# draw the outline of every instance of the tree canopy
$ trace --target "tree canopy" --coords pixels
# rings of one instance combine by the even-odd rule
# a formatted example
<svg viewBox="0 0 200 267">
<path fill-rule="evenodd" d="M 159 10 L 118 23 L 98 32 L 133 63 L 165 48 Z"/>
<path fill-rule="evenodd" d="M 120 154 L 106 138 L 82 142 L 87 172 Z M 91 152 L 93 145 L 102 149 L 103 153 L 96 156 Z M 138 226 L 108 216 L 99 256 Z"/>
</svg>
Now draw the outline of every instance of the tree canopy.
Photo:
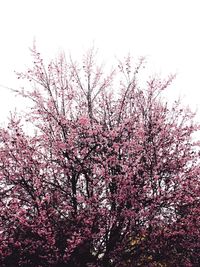
<svg viewBox="0 0 200 267">
<path fill-rule="evenodd" d="M 141 88 L 139 81 L 139 74 L 144 64 L 143 57 L 135 63 L 130 56 L 118 64 L 117 68 L 106 74 L 102 65 L 97 64 L 94 49 L 89 50 L 78 64 L 63 54 L 46 65 L 37 50 L 32 48 L 33 66 L 24 73 L 18 73 L 18 77 L 30 82 L 31 87 L 17 92 L 32 101 L 31 109 L 27 110 L 26 121 L 33 124 L 36 131 L 28 135 L 23 129 L 23 122 L 14 114 L 6 127 L 0 129 L 0 266 L 5 267 L 94 267 L 175 266 L 200 266 L 200 183 L 199 142 L 194 140 L 193 135 L 200 128 L 194 120 L 195 114 L 176 101 L 170 106 L 161 96 L 175 78 L 172 74 L 165 80 L 154 77 L 149 78 Z"/>
</svg>

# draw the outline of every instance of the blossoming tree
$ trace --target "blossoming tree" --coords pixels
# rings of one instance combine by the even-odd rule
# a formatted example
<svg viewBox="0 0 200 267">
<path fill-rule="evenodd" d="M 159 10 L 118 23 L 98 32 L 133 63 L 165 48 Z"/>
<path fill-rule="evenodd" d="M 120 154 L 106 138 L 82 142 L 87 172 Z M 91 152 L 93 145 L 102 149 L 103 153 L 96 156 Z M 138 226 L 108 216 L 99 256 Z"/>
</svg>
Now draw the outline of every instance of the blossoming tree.
<svg viewBox="0 0 200 267">
<path fill-rule="evenodd" d="M 44 267 L 70 267 L 171 266 L 200 266 L 200 188 L 199 143 L 194 141 L 193 135 L 198 129 L 198 125 L 193 121 L 194 115 L 190 110 L 182 107 L 178 101 L 171 106 L 162 100 L 162 94 L 174 79 L 172 75 L 165 80 L 150 78 L 142 88 L 139 84 L 139 73 L 144 64 L 143 58 L 135 66 L 129 57 L 119 63 L 118 68 L 106 75 L 102 67 L 96 63 L 94 50 L 92 48 L 84 57 L 80 65 L 71 59 L 67 60 L 64 55 L 46 65 L 34 47 L 32 51 L 34 61 L 33 66 L 25 73 L 19 73 L 18 78 L 29 80 L 32 89 L 17 92 L 32 101 L 31 110 L 27 112 L 26 121 L 33 124 L 36 131 L 28 135 L 23 129 L 23 122 L 16 116 L 12 116 L 7 127 L 0 129 L 0 265 L 6 267 Z"/>
</svg>

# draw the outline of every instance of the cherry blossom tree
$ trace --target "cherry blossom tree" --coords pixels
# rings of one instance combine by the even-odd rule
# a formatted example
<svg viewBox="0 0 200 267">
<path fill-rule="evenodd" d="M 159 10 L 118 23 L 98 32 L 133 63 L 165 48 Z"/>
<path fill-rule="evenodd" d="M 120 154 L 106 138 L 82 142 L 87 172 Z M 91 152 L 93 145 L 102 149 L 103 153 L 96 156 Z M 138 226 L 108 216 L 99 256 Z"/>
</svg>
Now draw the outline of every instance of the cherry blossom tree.
<svg viewBox="0 0 200 267">
<path fill-rule="evenodd" d="M 175 101 L 173 105 L 168 105 L 162 96 L 175 77 L 171 75 L 165 81 L 155 77 L 150 77 L 142 87 L 139 81 L 139 75 L 145 63 L 142 57 L 136 64 L 129 56 L 106 75 L 102 65 L 97 64 L 94 49 L 88 50 L 80 64 L 63 55 L 46 65 L 34 46 L 32 50 L 33 66 L 24 73 L 18 73 L 18 78 L 28 80 L 32 89 L 22 89 L 17 92 L 32 101 L 31 109 L 27 111 L 25 121 L 15 114 L 11 116 L 8 126 L 0 129 L 0 266 L 5 267 L 63 267 L 82 267 L 185 266 L 200 266 L 200 189 L 199 142 L 193 138 L 199 127 L 194 119 L 195 115 L 187 108 L 182 107 L 180 101 Z M 25 122 L 35 128 L 34 134 L 28 134 L 24 129 Z"/>
</svg>

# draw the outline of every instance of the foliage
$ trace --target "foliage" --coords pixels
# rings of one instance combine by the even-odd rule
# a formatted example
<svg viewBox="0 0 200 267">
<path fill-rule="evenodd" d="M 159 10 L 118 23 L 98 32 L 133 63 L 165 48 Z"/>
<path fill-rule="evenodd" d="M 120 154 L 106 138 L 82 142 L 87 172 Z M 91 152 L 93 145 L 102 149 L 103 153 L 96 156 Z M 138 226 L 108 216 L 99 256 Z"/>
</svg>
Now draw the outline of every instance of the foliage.
<svg viewBox="0 0 200 267">
<path fill-rule="evenodd" d="M 34 47 L 32 51 L 34 62 L 32 68 L 25 73 L 19 73 L 18 77 L 30 81 L 32 90 L 22 90 L 17 92 L 33 101 L 33 105 L 26 118 L 28 123 L 32 123 L 37 131 L 33 134 L 24 133 L 22 121 L 13 115 L 7 127 L 0 130 L 0 266 L 5 267 L 73 266 L 77 267 L 162 266 L 200 266 L 200 216 L 199 143 L 194 141 L 193 134 L 200 128 L 193 122 L 194 114 L 188 109 L 182 108 L 178 100 L 171 107 L 160 98 L 173 79 L 174 75 L 163 81 L 157 78 L 150 78 L 141 90 L 138 79 L 140 71 L 144 64 L 144 58 L 134 65 L 130 57 L 119 63 L 118 69 L 112 71 L 106 76 L 103 70 L 96 62 L 94 48 L 84 55 L 82 66 L 71 59 L 67 60 L 64 55 L 46 65 Z"/>
</svg>

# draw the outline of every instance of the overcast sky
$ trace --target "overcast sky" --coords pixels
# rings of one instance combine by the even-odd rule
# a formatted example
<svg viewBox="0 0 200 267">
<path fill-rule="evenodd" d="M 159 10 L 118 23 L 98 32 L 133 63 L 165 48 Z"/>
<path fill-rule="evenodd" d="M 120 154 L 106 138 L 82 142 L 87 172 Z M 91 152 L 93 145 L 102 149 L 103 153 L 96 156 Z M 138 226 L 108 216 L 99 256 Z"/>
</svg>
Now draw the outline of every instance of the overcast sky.
<svg viewBox="0 0 200 267">
<path fill-rule="evenodd" d="M 200 61 L 200 0 L 195 0 L 0 0 L 0 84 L 9 87 L 17 87 L 18 83 L 14 74 L 14 70 L 20 71 L 25 70 L 31 61 L 28 47 L 32 46 L 34 38 L 40 51 L 45 57 L 50 59 L 57 55 L 59 51 L 64 50 L 78 56 L 93 44 L 99 49 L 105 60 L 112 58 L 125 56 L 129 52 L 136 58 L 140 56 L 146 56 L 151 73 L 157 72 L 163 75 L 175 72 L 179 74 L 170 90 L 171 96 L 180 94 L 185 97 L 184 101 L 193 107 L 199 106 L 200 90 L 200 71 L 199 67 Z M 17 105 L 23 106 L 23 102 L 8 93 L 4 88 L 0 86 L 0 122 L 5 119 L 10 109 Z"/>
</svg>

